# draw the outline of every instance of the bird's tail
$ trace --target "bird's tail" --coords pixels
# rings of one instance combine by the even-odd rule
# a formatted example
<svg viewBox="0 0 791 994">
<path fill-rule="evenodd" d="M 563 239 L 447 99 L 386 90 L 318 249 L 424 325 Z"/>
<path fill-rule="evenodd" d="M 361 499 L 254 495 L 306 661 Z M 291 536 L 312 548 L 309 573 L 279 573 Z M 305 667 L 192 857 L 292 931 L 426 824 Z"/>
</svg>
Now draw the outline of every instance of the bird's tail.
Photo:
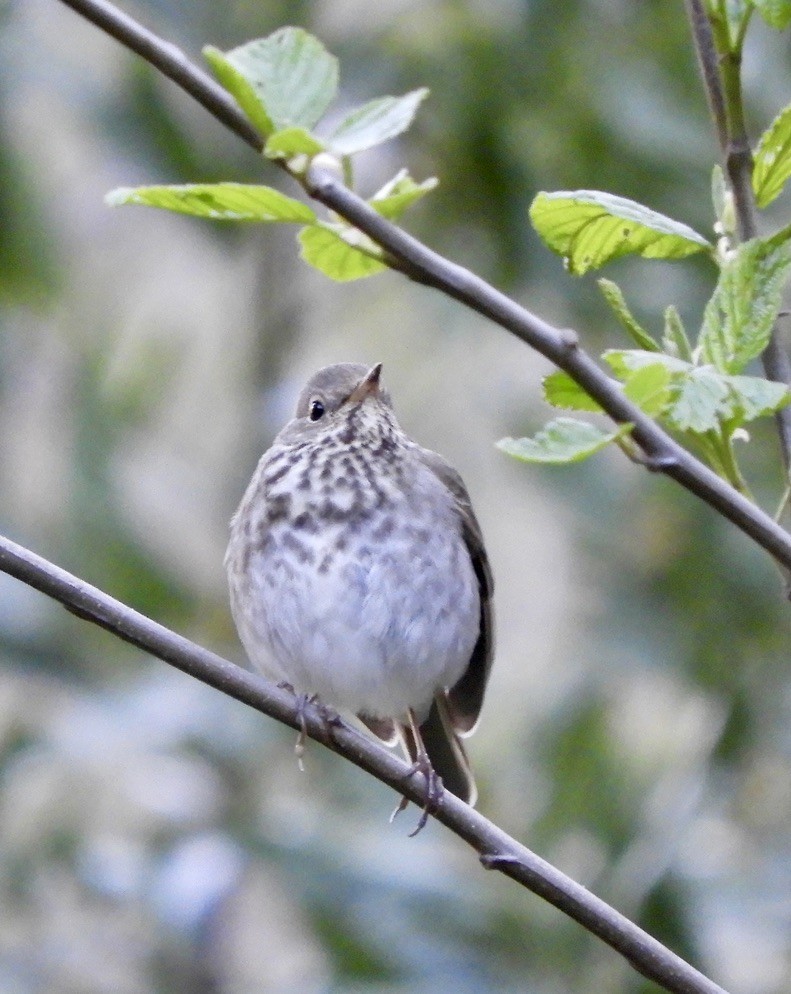
<svg viewBox="0 0 791 994">
<path fill-rule="evenodd" d="M 453 729 L 447 707 L 444 693 L 440 692 L 435 697 L 427 718 L 419 728 L 424 747 L 433 768 L 440 777 L 445 788 L 467 803 L 474 806 L 477 799 L 477 790 L 469 761 L 462 740 Z M 418 757 L 418 746 L 409 726 L 404 726 L 402 730 L 404 744 L 411 759 L 414 763 Z"/>
</svg>

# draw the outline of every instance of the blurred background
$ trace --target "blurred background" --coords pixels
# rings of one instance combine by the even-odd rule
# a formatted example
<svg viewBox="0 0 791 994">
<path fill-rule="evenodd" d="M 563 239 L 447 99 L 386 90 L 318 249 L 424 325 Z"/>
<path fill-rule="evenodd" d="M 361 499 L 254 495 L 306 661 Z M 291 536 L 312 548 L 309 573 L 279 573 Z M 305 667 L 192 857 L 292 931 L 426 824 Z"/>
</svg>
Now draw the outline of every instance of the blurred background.
<svg viewBox="0 0 791 994">
<path fill-rule="evenodd" d="M 470 750 L 481 790 L 480 811 L 739 994 L 786 992 L 791 982 L 791 702 L 787 677 L 790 614 L 775 567 L 762 552 L 678 487 L 607 452 L 579 467 L 544 470 L 512 463 L 493 446 L 501 436 L 535 432 L 549 416 L 539 389 L 549 365 L 511 337 L 442 297 L 389 273 L 352 285 L 334 285 L 298 262 L 292 228 L 226 227 L 141 208 L 108 209 L 102 195 L 117 185 L 226 179 L 292 186 L 168 82 L 55 0 L 0 5 L 0 530 L 194 640 L 243 662 L 228 610 L 222 561 L 229 520 L 260 453 L 287 419 L 305 377 L 329 361 L 381 361 L 405 430 L 454 462 L 468 483 L 484 529 L 497 582 L 498 650 L 487 706 Z M 416 811 L 388 824 L 394 794 L 315 745 L 298 773 L 291 732 L 80 621 L 16 581 L 0 575 L 0 992 L 162 992 L 563 992 L 585 988 L 605 994 L 654 990 L 609 950 L 539 900 L 480 866 L 470 850 L 436 824 L 408 840 Z M 716 152 L 680 1 L 399 0 L 379 5 L 352 0 L 127 1 L 124 8 L 199 60 L 203 43 L 229 48 L 289 23 L 307 27 L 342 59 L 341 107 L 426 84 L 433 91 L 409 136 L 359 160 L 358 189 L 368 195 L 405 163 L 417 179 L 437 174 L 441 186 L 405 219 L 409 228 L 557 324 L 576 327 L 590 350 L 626 344 L 601 304 L 593 279 L 573 280 L 531 234 L 525 211 L 538 190 L 595 188 L 633 198 L 710 233 L 709 176 Z M 609 268 L 642 320 L 654 330 L 671 302 L 694 332 L 714 277 L 705 263 L 622 262 Z M 791 94 L 788 39 L 754 24 L 744 66 L 750 123 L 758 134 Z M 756 429 L 747 467 L 756 491 L 772 509 L 781 491 L 777 448 L 770 423 Z"/>
</svg>

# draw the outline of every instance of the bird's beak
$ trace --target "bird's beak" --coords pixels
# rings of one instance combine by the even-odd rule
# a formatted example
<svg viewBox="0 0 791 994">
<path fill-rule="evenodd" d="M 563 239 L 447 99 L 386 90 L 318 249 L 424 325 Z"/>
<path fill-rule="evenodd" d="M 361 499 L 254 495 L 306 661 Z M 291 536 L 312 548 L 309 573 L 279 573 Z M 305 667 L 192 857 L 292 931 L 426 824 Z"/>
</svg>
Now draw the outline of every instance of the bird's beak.
<svg viewBox="0 0 791 994">
<path fill-rule="evenodd" d="M 367 396 L 378 396 L 379 392 L 379 383 L 382 367 L 382 363 L 376 363 L 352 392 L 348 399 L 348 403 L 361 403 Z"/>
</svg>

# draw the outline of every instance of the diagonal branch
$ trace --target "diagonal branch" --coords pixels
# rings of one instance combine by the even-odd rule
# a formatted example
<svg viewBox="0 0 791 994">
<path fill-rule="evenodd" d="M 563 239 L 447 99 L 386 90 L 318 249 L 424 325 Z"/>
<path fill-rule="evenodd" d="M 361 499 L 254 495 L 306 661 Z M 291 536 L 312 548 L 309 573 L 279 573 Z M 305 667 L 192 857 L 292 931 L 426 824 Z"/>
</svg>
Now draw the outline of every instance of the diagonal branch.
<svg viewBox="0 0 791 994">
<path fill-rule="evenodd" d="M 624 396 L 619 387 L 579 345 L 576 334 L 553 327 L 481 279 L 432 250 L 378 214 L 328 171 L 312 170 L 305 183 L 307 192 L 360 229 L 389 253 L 391 265 L 415 281 L 439 289 L 516 335 L 571 375 L 616 422 L 634 424 L 633 437 L 642 448 L 647 466 L 670 476 L 733 523 L 780 562 L 791 570 L 791 538 L 775 521 L 688 452 Z M 206 74 L 190 64 L 179 48 L 157 37 L 106 0 L 61 0 L 158 68 L 255 149 L 260 150 L 264 142 L 224 90 Z"/>
<path fill-rule="evenodd" d="M 446 791 L 438 803 L 435 817 L 479 853 L 483 867 L 501 871 L 559 909 L 625 957 L 637 971 L 674 994 L 726 994 L 718 986 L 610 906 L 506 834 L 486 818 Z M 300 728 L 302 719 L 293 695 L 195 644 L 8 539 L 0 536 L 0 569 L 60 602 L 70 611 L 241 702 L 293 728 Z M 385 748 L 344 723 L 327 721 L 313 706 L 305 706 L 304 719 L 308 735 L 421 806 L 427 802 L 426 779 L 420 775 L 406 776 L 409 766 Z"/>
</svg>

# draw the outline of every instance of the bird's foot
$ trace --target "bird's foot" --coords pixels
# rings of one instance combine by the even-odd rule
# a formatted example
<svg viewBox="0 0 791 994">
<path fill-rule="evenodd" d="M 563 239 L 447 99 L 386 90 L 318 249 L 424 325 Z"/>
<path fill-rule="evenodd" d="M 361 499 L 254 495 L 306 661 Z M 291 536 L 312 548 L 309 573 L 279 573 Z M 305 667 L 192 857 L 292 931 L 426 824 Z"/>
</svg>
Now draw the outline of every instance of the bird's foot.
<svg viewBox="0 0 791 994">
<path fill-rule="evenodd" d="M 303 773 L 305 768 L 303 760 L 306 742 L 308 737 L 305 713 L 306 708 L 311 705 L 315 707 L 325 728 L 328 740 L 333 738 L 333 729 L 343 722 L 335 710 L 322 702 L 317 695 L 297 694 L 291 684 L 284 681 L 277 684 L 280 689 L 284 689 L 295 695 L 296 701 L 296 708 L 299 727 L 295 749 L 299 770 Z"/>
<path fill-rule="evenodd" d="M 335 743 L 335 729 L 343 726 L 343 720 L 338 712 L 330 706 L 325 704 L 315 695 L 310 701 L 316 709 L 323 726 L 326 738 L 326 744 L 331 745 Z"/>
<path fill-rule="evenodd" d="M 298 694 L 296 703 L 297 717 L 300 725 L 294 749 L 297 760 L 297 764 L 300 772 L 304 772 L 305 768 L 303 760 L 307 735 L 305 712 L 306 707 L 314 701 L 314 698 L 306 694 Z"/>
<path fill-rule="evenodd" d="M 408 799 L 404 796 L 402 796 L 397 806 L 391 814 L 389 819 L 389 823 L 392 824 L 397 816 L 408 807 L 409 803 Z"/>
<path fill-rule="evenodd" d="M 407 836 L 413 838 L 426 826 L 429 816 L 437 812 L 445 789 L 441 778 L 435 771 L 427 754 L 423 752 L 404 775 L 405 780 L 410 778 L 417 773 L 423 774 L 427 783 L 427 792 L 426 801 L 415 829 Z M 399 813 L 407 807 L 409 803 L 407 797 L 403 797 L 392 814 L 390 819 L 391 823 Z"/>
</svg>

